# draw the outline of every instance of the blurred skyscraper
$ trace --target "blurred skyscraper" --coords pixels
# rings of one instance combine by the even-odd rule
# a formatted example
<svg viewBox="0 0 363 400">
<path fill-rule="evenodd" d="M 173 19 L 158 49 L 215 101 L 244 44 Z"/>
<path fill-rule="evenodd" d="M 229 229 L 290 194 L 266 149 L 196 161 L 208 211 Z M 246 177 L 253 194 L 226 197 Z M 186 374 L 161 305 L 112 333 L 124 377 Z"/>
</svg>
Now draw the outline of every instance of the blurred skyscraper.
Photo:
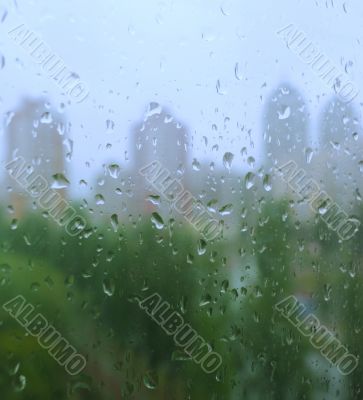
<svg viewBox="0 0 363 400">
<path fill-rule="evenodd" d="M 309 141 L 308 134 L 308 114 L 304 100 L 301 94 L 288 83 L 282 83 L 278 87 L 270 96 L 267 100 L 265 108 L 263 111 L 262 122 L 263 137 L 265 145 L 265 151 L 264 164 L 266 172 L 273 172 L 270 168 L 281 166 L 291 160 L 295 161 L 299 167 L 306 168 L 306 149 Z M 273 193 L 280 193 L 286 189 L 284 184 L 279 179 L 275 179 L 275 182 L 272 188 Z"/>
<path fill-rule="evenodd" d="M 319 123 L 319 137 L 315 147 L 314 155 L 312 161 L 314 177 L 325 191 L 337 201 L 348 203 L 356 197 L 356 190 L 362 191 L 360 166 L 359 163 L 362 158 L 362 132 L 359 119 L 359 114 L 352 104 L 348 104 L 342 103 L 336 96 L 328 102 L 321 115 Z"/>
<path fill-rule="evenodd" d="M 154 192 L 149 190 L 148 185 L 144 177 L 139 172 L 141 168 L 155 161 L 159 161 L 162 167 L 168 170 L 173 178 L 177 178 L 186 190 L 188 186 L 186 178 L 185 170 L 187 166 L 187 148 L 189 139 L 187 131 L 183 124 L 176 120 L 157 103 L 150 103 L 142 123 L 135 126 L 132 132 L 133 149 L 132 153 L 134 169 L 135 183 L 135 200 L 140 210 L 147 208 L 151 210 L 153 208 L 151 203 L 144 202 L 147 195 Z"/>
<path fill-rule="evenodd" d="M 63 149 L 63 141 L 65 137 L 66 127 L 64 117 L 58 111 L 54 110 L 48 102 L 43 99 L 23 99 L 18 108 L 14 111 L 6 130 L 7 151 L 6 160 L 9 162 L 17 157 L 22 157 L 25 161 L 26 165 L 31 165 L 36 175 L 41 175 L 52 185 L 55 181 L 53 176 L 57 174 L 65 174 L 65 155 Z M 31 205 L 32 199 L 19 185 L 10 175 L 6 174 L 6 186 L 10 194 L 9 202 L 14 207 L 15 215 L 19 216 L 27 206 Z M 59 192 L 63 197 L 65 194 L 65 190 L 60 187 Z"/>
<path fill-rule="evenodd" d="M 140 173 L 140 169 L 157 160 L 161 167 L 170 171 L 171 178 L 176 178 L 187 188 L 185 171 L 187 156 L 188 134 L 186 128 L 166 111 L 158 103 L 150 103 L 143 120 L 135 124 L 131 131 L 131 167 L 125 168 L 120 160 L 111 160 L 103 165 L 103 171 L 96 176 L 93 186 L 94 197 L 89 202 L 91 209 L 95 210 L 95 216 L 100 215 L 110 216 L 112 214 L 118 214 L 121 220 L 127 216 L 135 216 L 154 211 L 166 211 L 170 206 L 157 191 L 151 187 L 147 180 Z M 158 208 L 148 199 L 149 195 L 160 196 Z"/>
<path fill-rule="evenodd" d="M 267 160 L 267 165 L 281 164 L 293 158 L 300 165 L 304 159 L 304 149 L 308 142 L 308 117 L 305 103 L 300 93 L 289 84 L 285 83 L 280 85 L 270 96 L 263 111 L 263 134 L 265 145 Z"/>
</svg>

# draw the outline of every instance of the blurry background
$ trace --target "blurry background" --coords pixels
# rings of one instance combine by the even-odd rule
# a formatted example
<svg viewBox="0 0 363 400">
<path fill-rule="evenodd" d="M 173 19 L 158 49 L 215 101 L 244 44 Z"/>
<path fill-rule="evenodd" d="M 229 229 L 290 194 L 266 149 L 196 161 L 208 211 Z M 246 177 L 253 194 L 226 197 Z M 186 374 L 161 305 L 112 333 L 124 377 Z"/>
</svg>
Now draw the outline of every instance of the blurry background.
<svg viewBox="0 0 363 400">
<path fill-rule="evenodd" d="M 363 7 L 358 1 L 290 1 L 264 2 L 211 1 L 136 1 L 132 4 L 108 0 L 90 5 L 84 1 L 58 3 L 13 0 L 0 3 L 1 148 L 0 267 L 1 303 L 21 293 L 88 359 L 86 370 L 71 378 L 5 310 L 0 311 L 0 386 L 3 399 L 362 399 L 362 364 L 349 376 L 341 376 L 299 332 L 272 309 L 277 302 L 294 293 L 359 359 L 362 355 L 362 231 L 344 242 L 275 173 L 273 167 L 294 159 L 350 216 L 362 221 L 362 140 L 361 95 L 346 105 L 275 33 L 290 23 L 303 32 L 360 90 L 363 67 L 360 36 Z M 223 356 L 223 364 L 215 374 L 207 375 L 137 305 L 137 300 L 157 291 Z M 155 191 L 137 171 L 154 160 L 160 161 L 223 225 L 222 236 L 209 243 Z M 87 228 L 80 236 L 70 237 L 7 172 L 4 164 L 20 155 L 87 220 Z M 8 37 L 7 32 L 23 22 L 90 88 L 90 95 L 81 104 L 74 103 L 20 46 Z"/>
</svg>

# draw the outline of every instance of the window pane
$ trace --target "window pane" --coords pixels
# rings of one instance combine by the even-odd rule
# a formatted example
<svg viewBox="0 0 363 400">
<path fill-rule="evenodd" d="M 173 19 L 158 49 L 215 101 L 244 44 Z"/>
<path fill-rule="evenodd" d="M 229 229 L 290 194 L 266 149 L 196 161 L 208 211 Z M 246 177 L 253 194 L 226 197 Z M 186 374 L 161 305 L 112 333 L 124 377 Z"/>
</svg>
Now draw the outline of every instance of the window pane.
<svg viewBox="0 0 363 400">
<path fill-rule="evenodd" d="M 30 399 L 198 399 L 227 400 L 284 399 L 362 399 L 362 317 L 362 174 L 363 170 L 360 77 L 363 66 L 360 31 L 363 5 L 335 0 L 258 2 L 220 1 L 141 1 L 57 2 L 8 0 L 0 6 L 1 151 L 0 256 L 0 390 L 5 400 Z"/>
</svg>

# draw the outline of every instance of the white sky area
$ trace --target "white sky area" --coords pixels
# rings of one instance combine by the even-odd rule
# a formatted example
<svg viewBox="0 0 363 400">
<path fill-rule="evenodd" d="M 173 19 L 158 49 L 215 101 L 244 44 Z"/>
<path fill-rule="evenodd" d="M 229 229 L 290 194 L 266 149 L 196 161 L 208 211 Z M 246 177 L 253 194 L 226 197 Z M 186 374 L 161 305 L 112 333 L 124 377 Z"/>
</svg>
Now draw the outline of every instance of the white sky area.
<svg viewBox="0 0 363 400">
<path fill-rule="evenodd" d="M 288 24 L 293 24 L 302 31 L 344 72 L 345 64 L 352 62 L 347 71 L 348 77 L 361 92 L 354 102 L 360 111 L 363 98 L 363 4 L 362 0 L 229 0 L 225 1 L 207 0 L 101 0 L 74 0 L 50 1 L 2 0 L 0 4 L 0 19 L 6 9 L 9 14 L 0 25 L 0 53 L 5 57 L 5 66 L 0 71 L 1 92 L 0 111 L 4 113 L 14 110 L 22 97 L 46 95 L 54 104 L 67 103 L 66 114 L 73 127 L 69 136 L 74 142 L 73 158 L 67 166 L 71 180 L 88 179 L 106 162 L 118 160 L 121 166 L 127 166 L 124 152 L 130 152 L 130 128 L 143 117 L 149 103 L 157 102 L 166 107 L 173 116 L 187 127 L 193 138 L 188 150 L 190 162 L 194 159 L 213 161 L 218 165 L 222 164 L 223 153 L 230 151 L 236 155 L 232 167 L 242 173 L 247 167 L 240 154 L 241 147 L 247 146 L 248 154 L 258 158 L 262 143 L 261 116 L 265 100 L 281 81 L 290 81 L 303 95 L 308 105 L 312 130 L 316 125 L 316 117 L 334 92 L 292 51 L 288 48 L 276 32 Z M 43 40 L 90 88 L 90 96 L 81 105 L 71 101 L 20 46 L 13 42 L 6 33 L 22 21 L 40 36 Z M 106 122 L 109 118 L 115 122 L 113 133 L 106 133 Z M 4 133 L 0 135 L 1 145 L 1 165 L 4 164 Z M 240 79 L 236 79 L 235 68 L 238 62 Z M 222 93 L 217 93 L 216 84 L 219 79 Z M 251 128 L 251 140 L 246 138 L 246 132 Z M 212 152 L 212 147 L 217 144 L 220 150 Z M 212 130 L 212 124 L 217 125 L 218 131 Z M 202 136 L 209 138 L 206 146 Z M 227 116 L 230 122 L 223 123 Z"/>
</svg>

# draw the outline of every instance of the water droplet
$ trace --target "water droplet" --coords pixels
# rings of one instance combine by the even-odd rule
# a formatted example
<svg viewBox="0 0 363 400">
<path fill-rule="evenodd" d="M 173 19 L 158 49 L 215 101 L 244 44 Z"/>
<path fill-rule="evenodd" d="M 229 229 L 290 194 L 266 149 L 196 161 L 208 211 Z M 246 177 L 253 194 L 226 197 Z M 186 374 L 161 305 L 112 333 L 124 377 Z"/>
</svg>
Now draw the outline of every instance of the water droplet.
<svg viewBox="0 0 363 400">
<path fill-rule="evenodd" d="M 2 13 L 1 19 L 1 23 L 3 23 L 5 20 L 8 14 L 8 13 L 7 9 L 4 9 Z"/>
<path fill-rule="evenodd" d="M 242 156 L 243 156 L 247 155 L 247 147 L 243 147 L 240 152 Z"/>
<path fill-rule="evenodd" d="M 13 112 L 8 111 L 10 112 L 5 113 L 4 120 L 5 126 L 9 126 L 12 121 L 13 117 L 14 119 L 15 113 Z"/>
<path fill-rule="evenodd" d="M 52 123 L 53 119 L 52 118 L 52 114 L 50 112 L 46 112 L 44 113 L 43 113 L 40 119 L 40 122 L 44 124 L 48 124 Z"/>
<path fill-rule="evenodd" d="M 14 389 L 16 392 L 20 392 L 24 390 L 26 386 L 26 377 L 23 375 L 19 375 L 15 377 L 13 381 L 13 385 Z"/>
<path fill-rule="evenodd" d="M 5 58 L 1 53 L 0 55 L 0 69 L 3 69 L 5 65 Z"/>
<path fill-rule="evenodd" d="M 10 226 L 11 230 L 16 230 L 18 226 L 18 221 L 17 219 L 13 219 L 11 222 Z"/>
<path fill-rule="evenodd" d="M 235 76 L 237 80 L 242 80 L 243 76 L 242 78 L 242 75 L 239 70 L 240 69 L 239 64 L 240 63 L 236 63 L 235 66 Z"/>
<path fill-rule="evenodd" d="M 72 274 L 68 275 L 65 279 L 65 283 L 66 287 L 70 287 L 74 285 L 75 281 L 75 276 Z"/>
<path fill-rule="evenodd" d="M 210 303 L 212 299 L 210 295 L 208 294 L 204 294 L 204 296 L 203 294 L 199 303 L 199 307 L 200 305 L 201 307 L 206 305 L 210 304 Z"/>
<path fill-rule="evenodd" d="M 330 299 L 331 294 L 332 290 L 332 286 L 329 284 L 324 284 L 324 299 L 325 301 L 329 301 Z"/>
<path fill-rule="evenodd" d="M 319 205 L 318 210 L 318 211 L 320 215 L 324 215 L 327 211 L 329 207 L 330 203 L 328 201 L 324 201 L 323 203 Z"/>
<path fill-rule="evenodd" d="M 114 121 L 108 119 L 107 121 L 106 119 L 106 129 L 107 133 L 109 133 L 113 132 L 115 124 Z"/>
<path fill-rule="evenodd" d="M 12 269 L 10 265 L 8 264 L 0 264 L 0 272 L 3 274 L 8 274 L 10 273 Z"/>
<path fill-rule="evenodd" d="M 153 224 L 156 228 L 156 229 L 160 230 L 164 228 L 164 222 L 162 218 L 157 212 L 153 212 L 152 215 L 151 220 Z"/>
<path fill-rule="evenodd" d="M 207 206 L 208 210 L 212 212 L 216 212 L 216 207 L 214 206 L 216 206 L 218 202 L 217 199 L 211 199 L 207 204 Z"/>
<path fill-rule="evenodd" d="M 197 249 L 198 255 L 202 255 L 206 253 L 207 246 L 207 242 L 205 240 L 201 239 L 198 241 L 198 245 Z"/>
<path fill-rule="evenodd" d="M 219 79 L 218 78 L 216 85 L 216 89 L 218 94 L 223 95 L 225 95 L 227 93 L 226 89 L 223 88 Z"/>
<path fill-rule="evenodd" d="M 118 164 L 110 164 L 108 167 L 108 171 L 111 177 L 115 179 L 117 179 L 120 173 L 120 168 Z"/>
<path fill-rule="evenodd" d="M 251 156 L 249 156 L 247 160 L 248 165 L 252 168 L 254 167 L 255 163 L 255 158 Z"/>
<path fill-rule="evenodd" d="M 247 189 L 251 189 L 254 185 L 254 180 L 255 176 L 254 173 L 250 172 L 249 171 L 246 175 L 245 180 L 245 185 Z"/>
<path fill-rule="evenodd" d="M 25 242 L 27 246 L 31 246 L 32 243 L 31 242 L 28 236 L 26 235 L 23 236 Z"/>
<path fill-rule="evenodd" d="M 226 168 L 230 171 L 232 163 L 234 157 L 233 153 L 229 152 L 226 152 L 223 157 L 223 163 Z"/>
<path fill-rule="evenodd" d="M 34 292 L 38 292 L 40 288 L 40 284 L 37 282 L 33 282 L 30 286 L 31 291 Z"/>
<path fill-rule="evenodd" d="M 193 170 L 198 171 L 199 171 L 201 167 L 199 162 L 194 157 L 192 164 L 192 166 Z"/>
<path fill-rule="evenodd" d="M 145 116 L 145 120 L 146 120 L 152 116 L 155 115 L 161 114 L 162 110 L 162 109 L 161 105 L 156 102 L 151 102 L 149 105 L 148 109 Z"/>
<path fill-rule="evenodd" d="M 223 206 L 219 209 L 219 213 L 223 216 L 231 214 L 233 210 L 233 204 L 229 203 L 230 204 L 227 204 Z"/>
<path fill-rule="evenodd" d="M 221 288 L 220 293 L 226 293 L 228 289 L 229 285 L 229 281 L 227 280 L 223 280 L 221 284 Z"/>
<path fill-rule="evenodd" d="M 154 389 L 158 386 L 158 377 L 156 373 L 152 371 L 148 371 L 144 376 L 143 378 L 143 382 L 146 388 L 153 390 Z"/>
<path fill-rule="evenodd" d="M 95 197 L 96 205 L 103 205 L 105 204 L 105 200 L 102 194 L 96 194 Z"/>
<path fill-rule="evenodd" d="M 291 110 L 289 106 L 285 106 L 282 110 L 282 112 L 278 111 L 278 116 L 279 120 L 283 120 L 289 118 L 291 111 Z"/>
<path fill-rule="evenodd" d="M 270 175 L 266 174 L 263 179 L 263 185 L 264 189 L 268 192 L 271 191 L 272 188 L 271 183 L 271 179 Z"/>
<path fill-rule="evenodd" d="M 179 303 L 180 309 L 183 314 L 185 314 L 187 305 L 187 298 L 186 296 L 182 296 L 180 301 Z"/>
<path fill-rule="evenodd" d="M 310 147 L 306 147 L 308 148 L 305 148 L 305 158 L 307 163 L 309 164 L 311 162 L 313 155 L 313 151 Z"/>
<path fill-rule="evenodd" d="M 72 140 L 67 138 L 67 139 L 64 140 L 63 143 L 67 148 L 67 150 L 66 157 L 67 161 L 71 161 L 72 156 L 73 152 L 73 142 Z"/>
<path fill-rule="evenodd" d="M 106 295 L 110 297 L 113 296 L 113 295 L 115 291 L 115 283 L 113 279 L 111 278 L 105 278 L 103 281 L 103 290 Z"/>
<path fill-rule="evenodd" d="M 156 195 L 149 195 L 147 199 L 149 201 L 153 204 L 155 205 L 159 205 L 160 203 L 160 196 Z"/>
<path fill-rule="evenodd" d="M 247 294 L 247 288 L 242 286 L 240 289 L 240 292 L 242 296 L 248 295 Z"/>
<path fill-rule="evenodd" d="M 112 214 L 111 217 L 111 224 L 114 231 L 115 232 L 117 232 L 119 223 L 118 220 L 118 215 L 116 214 Z"/>
<path fill-rule="evenodd" d="M 66 177 L 61 173 L 57 173 L 52 176 L 53 180 L 53 182 L 51 186 L 52 189 L 61 189 L 66 188 L 69 184 L 70 183 Z"/>
</svg>

